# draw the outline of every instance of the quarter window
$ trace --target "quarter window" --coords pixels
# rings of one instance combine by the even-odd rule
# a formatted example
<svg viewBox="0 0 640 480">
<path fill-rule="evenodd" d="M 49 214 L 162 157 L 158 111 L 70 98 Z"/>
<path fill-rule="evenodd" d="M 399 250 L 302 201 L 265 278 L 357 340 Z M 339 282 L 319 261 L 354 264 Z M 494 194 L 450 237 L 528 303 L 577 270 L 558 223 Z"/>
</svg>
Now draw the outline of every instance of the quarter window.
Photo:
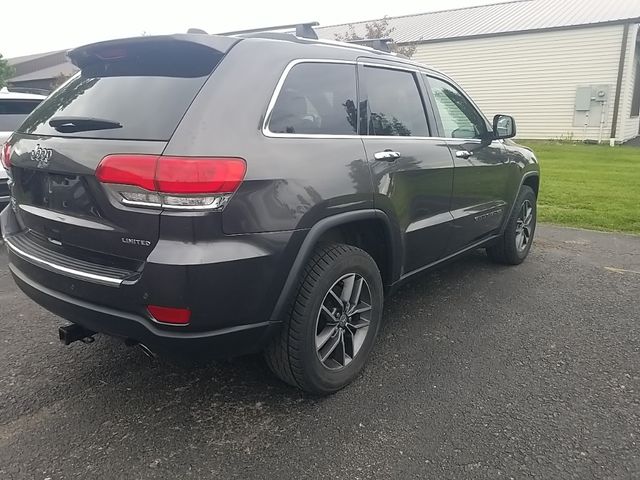
<svg viewBox="0 0 640 480">
<path fill-rule="evenodd" d="M 369 135 L 394 136 L 429 136 L 428 126 L 421 96 L 414 74 L 410 72 L 374 67 L 364 67 L 364 81 L 366 86 L 368 114 L 369 119 L 368 131 Z"/>
<path fill-rule="evenodd" d="M 448 138 L 481 138 L 485 136 L 487 132 L 487 126 L 484 119 L 462 93 L 448 83 L 432 77 L 428 77 L 427 81 L 429 85 L 435 101 L 435 106 L 439 114 L 444 132 L 444 136 Z"/>
<path fill-rule="evenodd" d="M 356 72 L 355 65 L 347 64 L 313 63 L 303 63 L 294 66 L 290 71 L 280 91 L 269 120 L 269 130 L 275 133 L 336 135 L 355 135 L 357 131 L 356 84 Z"/>
</svg>

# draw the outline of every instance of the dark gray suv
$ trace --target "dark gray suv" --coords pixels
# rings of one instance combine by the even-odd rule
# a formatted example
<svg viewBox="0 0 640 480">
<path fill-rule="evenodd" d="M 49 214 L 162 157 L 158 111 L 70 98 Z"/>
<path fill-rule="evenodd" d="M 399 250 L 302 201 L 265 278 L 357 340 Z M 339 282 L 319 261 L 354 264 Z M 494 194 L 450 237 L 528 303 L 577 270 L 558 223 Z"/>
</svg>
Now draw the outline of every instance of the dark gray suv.
<svg viewBox="0 0 640 480">
<path fill-rule="evenodd" d="M 41 104 L 9 139 L 1 158 L 11 175 L 12 205 L 1 213 L 2 228 L 9 254 L 9 267 L 18 286 L 37 303 L 73 323 L 59 330 L 65 344 L 103 332 L 158 353 L 203 350 L 224 357 L 263 351 L 270 367 L 281 379 L 308 392 L 325 395 L 346 385 L 361 371 L 371 351 L 381 320 L 384 296 L 409 277 L 470 250 L 485 247 L 492 260 L 517 265 L 528 255 L 535 228 L 539 170 L 535 154 L 507 139 L 516 135 L 513 118 L 498 114 L 490 124 L 455 82 L 436 70 L 375 49 L 284 34 L 262 33 L 240 36 L 189 34 L 108 41 L 75 49 L 68 54 L 81 72 Z"/>
</svg>

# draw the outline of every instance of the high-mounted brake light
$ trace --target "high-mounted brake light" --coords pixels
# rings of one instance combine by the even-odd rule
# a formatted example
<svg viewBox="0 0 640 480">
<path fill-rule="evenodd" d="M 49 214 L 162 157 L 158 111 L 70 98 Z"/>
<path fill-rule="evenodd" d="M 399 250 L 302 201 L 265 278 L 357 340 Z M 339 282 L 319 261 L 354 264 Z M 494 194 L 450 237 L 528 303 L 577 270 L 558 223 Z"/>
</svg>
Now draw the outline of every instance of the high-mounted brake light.
<svg viewBox="0 0 640 480">
<path fill-rule="evenodd" d="M 120 197 L 121 202 L 128 205 L 159 207 L 178 209 L 202 209 L 221 210 L 240 185 L 246 172 L 246 164 L 243 159 L 232 157 L 177 157 L 145 155 L 109 155 L 102 160 L 96 172 L 96 176 L 99 181 L 110 186 Z"/>
<path fill-rule="evenodd" d="M 11 145 L 8 143 L 4 143 L 0 149 L 0 160 L 2 164 L 6 170 L 9 170 L 11 166 L 10 155 L 11 157 Z"/>
<path fill-rule="evenodd" d="M 95 54 L 96 57 L 102 60 L 117 60 L 125 58 L 128 52 L 123 48 L 110 48 L 108 49 L 104 49 L 96 51 Z"/>
<path fill-rule="evenodd" d="M 152 305 L 148 305 L 147 308 L 153 319 L 160 323 L 175 325 L 188 325 L 190 321 L 191 311 L 187 308 L 180 308 L 160 306 Z"/>
</svg>

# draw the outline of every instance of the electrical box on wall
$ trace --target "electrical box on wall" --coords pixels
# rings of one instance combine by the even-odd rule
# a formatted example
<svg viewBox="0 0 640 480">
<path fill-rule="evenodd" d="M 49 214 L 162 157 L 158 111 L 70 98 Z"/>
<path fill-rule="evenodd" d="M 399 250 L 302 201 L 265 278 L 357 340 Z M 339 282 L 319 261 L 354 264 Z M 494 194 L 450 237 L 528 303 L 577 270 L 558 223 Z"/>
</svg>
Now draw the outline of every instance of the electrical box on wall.
<svg viewBox="0 0 640 480">
<path fill-rule="evenodd" d="M 591 85 L 589 86 L 581 86 L 576 89 L 574 120 L 573 125 L 577 127 L 583 127 L 585 139 L 587 135 L 587 128 L 594 127 L 600 127 L 604 128 L 607 120 L 607 115 L 610 99 L 610 85 Z"/>
<path fill-rule="evenodd" d="M 591 110 L 592 91 L 592 87 L 588 86 L 589 87 L 578 87 L 576 93 L 575 108 L 576 112 L 582 112 Z"/>
</svg>

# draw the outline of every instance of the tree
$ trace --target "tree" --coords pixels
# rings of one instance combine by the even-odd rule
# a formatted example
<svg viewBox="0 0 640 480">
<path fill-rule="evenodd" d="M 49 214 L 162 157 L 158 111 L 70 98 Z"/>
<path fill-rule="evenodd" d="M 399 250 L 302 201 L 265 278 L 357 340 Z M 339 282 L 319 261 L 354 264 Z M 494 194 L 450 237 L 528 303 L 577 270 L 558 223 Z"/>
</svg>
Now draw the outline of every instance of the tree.
<svg viewBox="0 0 640 480">
<path fill-rule="evenodd" d="M 53 79 L 51 85 L 51 89 L 54 90 L 61 86 L 62 85 L 73 76 L 71 75 L 66 75 L 62 73 L 60 73 Z"/>
<path fill-rule="evenodd" d="M 366 33 L 365 37 L 358 35 L 353 24 L 347 25 L 347 31 L 342 34 L 336 34 L 335 39 L 339 41 L 348 41 L 368 39 L 392 38 L 392 34 L 395 30 L 395 27 L 389 27 L 388 17 L 385 17 L 379 20 L 368 22 L 364 25 Z M 389 46 L 391 51 L 405 56 L 409 58 L 415 53 L 416 49 L 415 44 L 411 44 L 399 45 L 395 43 L 390 43 Z"/>
<path fill-rule="evenodd" d="M 3 58 L 2 54 L 0 54 L 0 89 L 6 86 L 9 79 L 13 76 L 14 72 L 13 66 L 9 65 L 7 60 Z"/>
</svg>

